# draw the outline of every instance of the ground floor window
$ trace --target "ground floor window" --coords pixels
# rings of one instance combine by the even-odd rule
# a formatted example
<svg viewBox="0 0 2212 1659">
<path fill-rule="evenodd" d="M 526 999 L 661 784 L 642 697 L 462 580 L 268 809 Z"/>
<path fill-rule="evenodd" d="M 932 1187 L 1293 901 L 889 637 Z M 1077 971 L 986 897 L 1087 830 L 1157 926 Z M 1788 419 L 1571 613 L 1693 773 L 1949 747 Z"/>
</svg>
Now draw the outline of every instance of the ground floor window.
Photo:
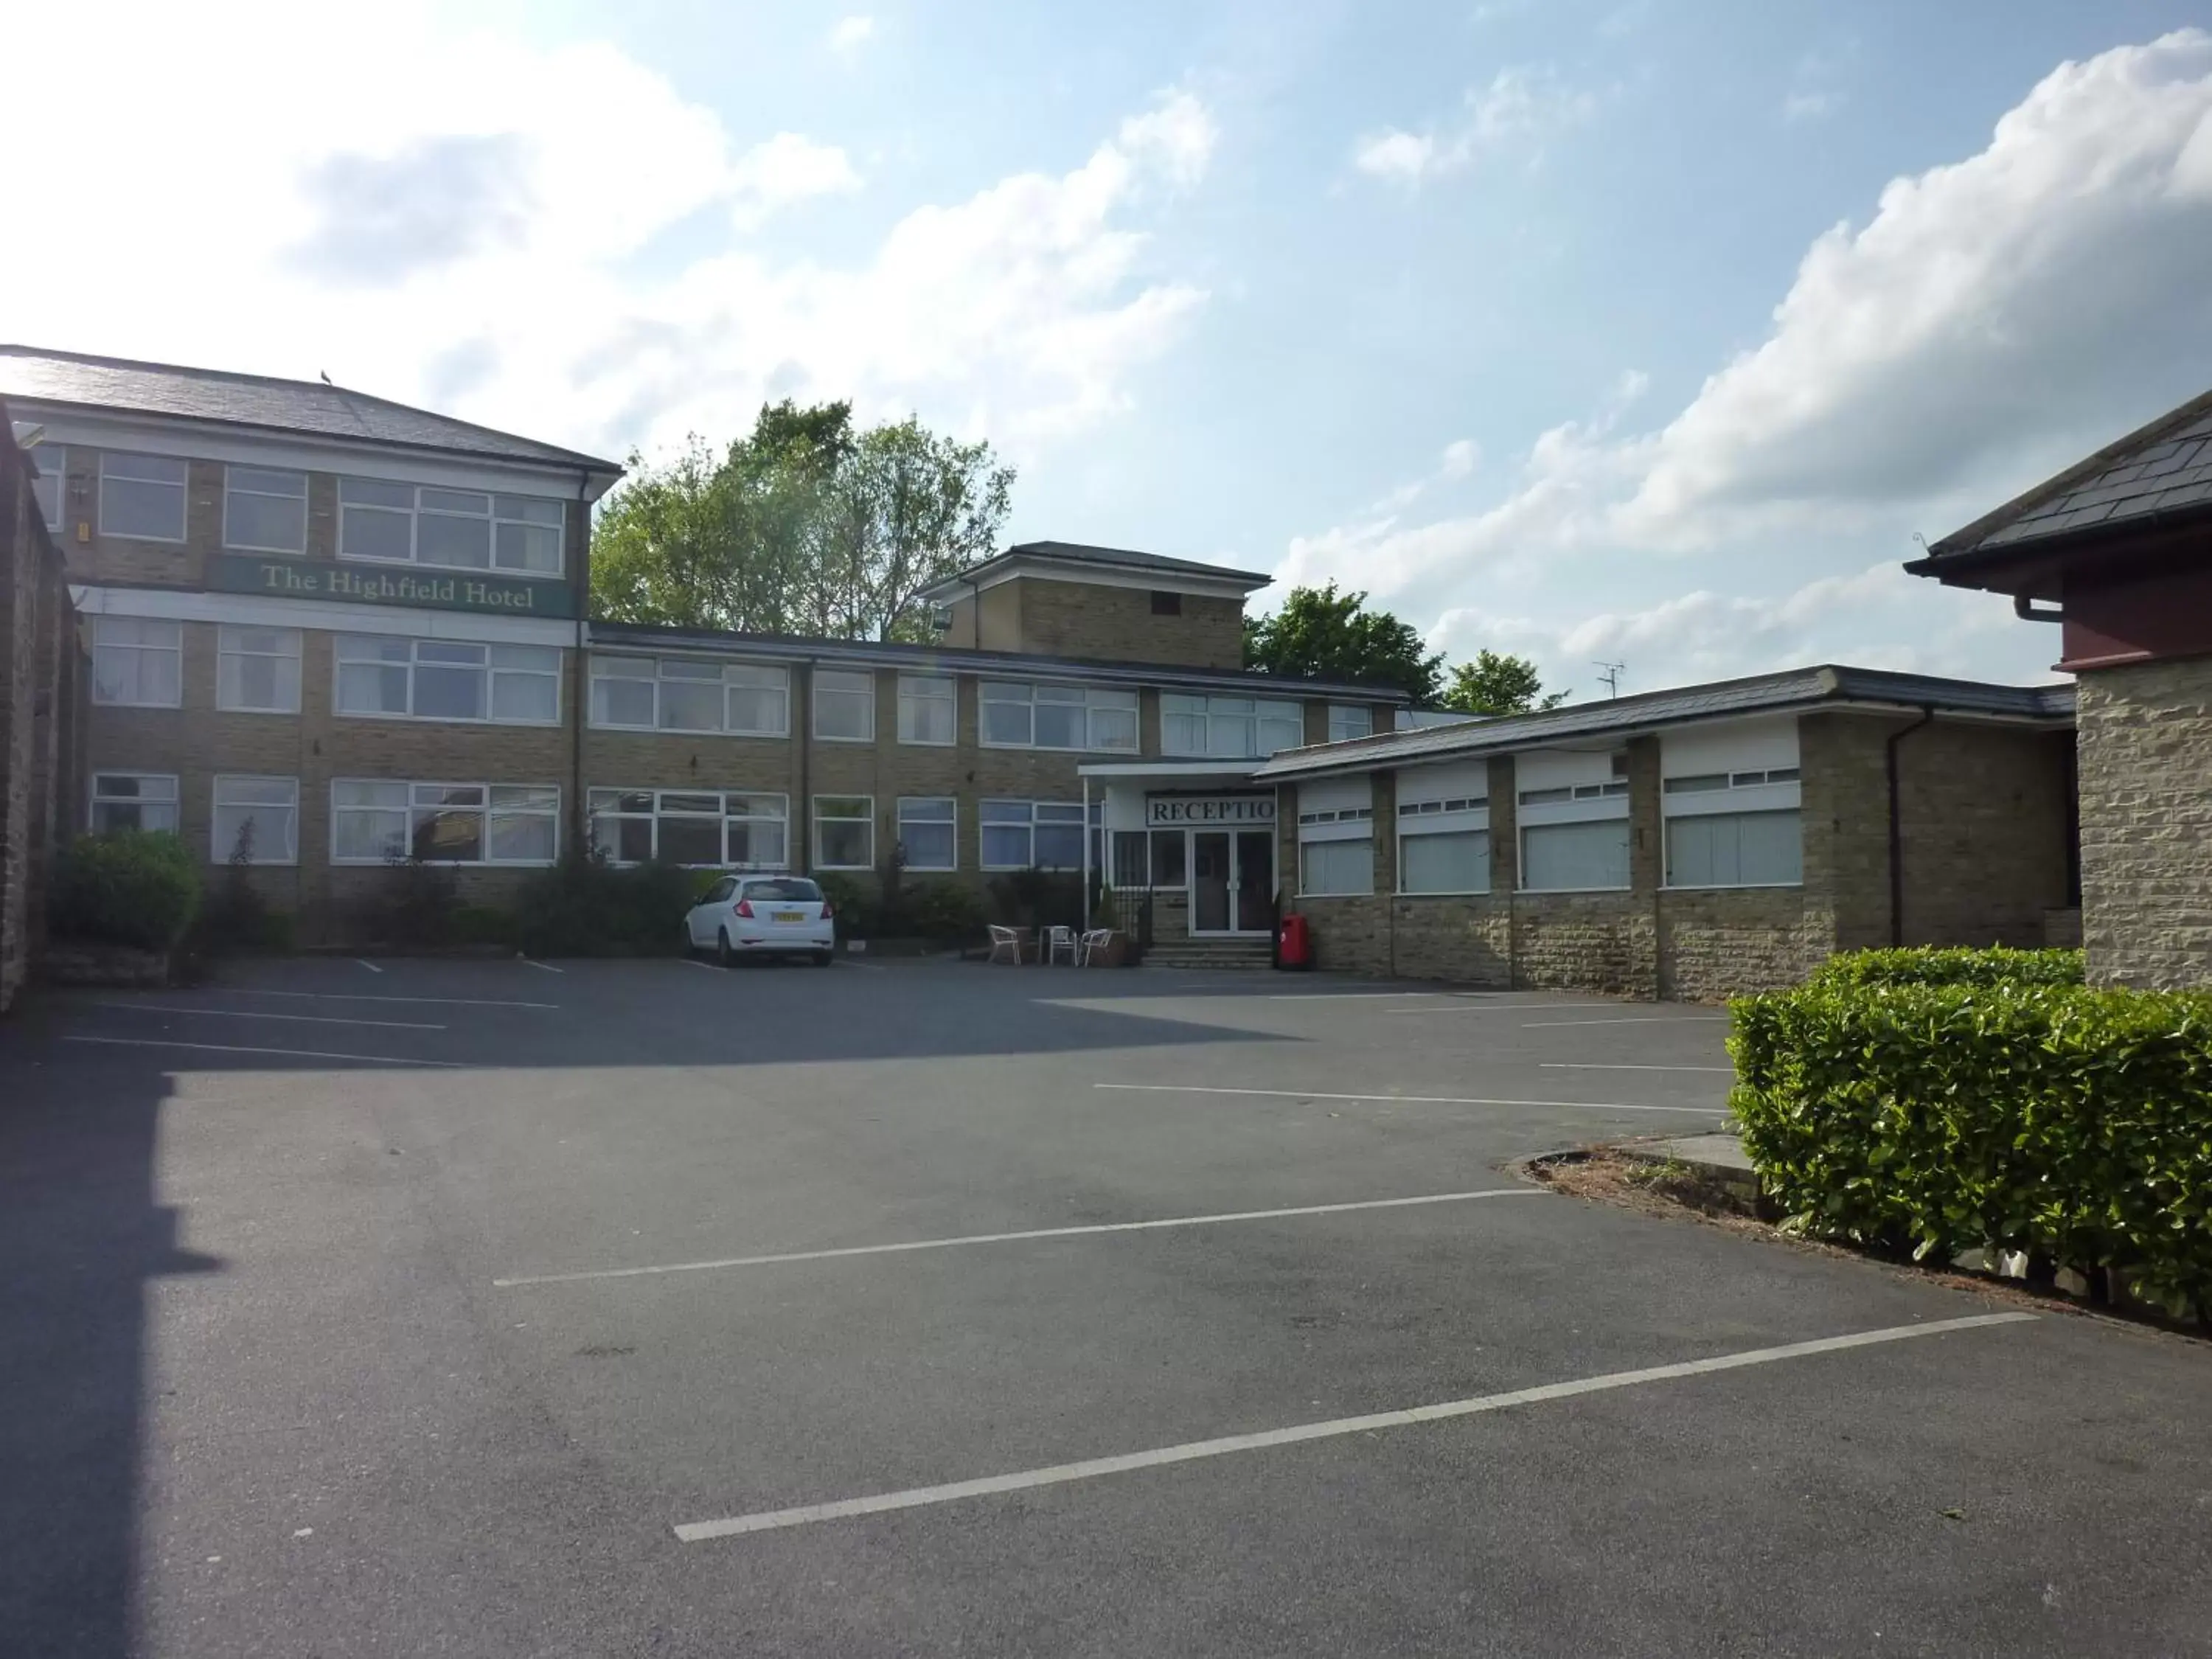
<svg viewBox="0 0 2212 1659">
<path fill-rule="evenodd" d="M 1370 836 L 1301 842 L 1300 892 L 1306 896 L 1356 896 L 1373 893 L 1374 842 Z"/>
<path fill-rule="evenodd" d="M 1401 833 L 1398 890 L 1408 894 L 1481 894 L 1490 891 L 1490 840 L 1487 830 L 1472 829 L 1432 833 Z"/>
<path fill-rule="evenodd" d="M 1522 886 L 1525 891 L 1624 890 L 1630 886 L 1629 824 L 1625 817 L 1527 826 L 1522 831 Z"/>
<path fill-rule="evenodd" d="M 89 826 L 95 834 L 122 830 L 160 830 L 175 832 L 178 828 L 178 783 L 175 775 L 102 771 L 94 775 Z"/>
<path fill-rule="evenodd" d="M 587 797 L 591 846 L 616 864 L 631 864 L 658 860 L 691 866 L 779 871 L 788 868 L 787 799 L 781 794 L 714 791 L 592 789 Z"/>
<path fill-rule="evenodd" d="M 297 779 L 288 777 L 220 775 L 214 780 L 210 862 L 288 866 L 297 863 L 299 787 Z"/>
<path fill-rule="evenodd" d="M 541 865 L 552 862 L 557 854 L 560 791 L 554 786 L 340 780 L 332 781 L 332 860 L 337 863 L 374 863 L 411 858 L 440 864 Z"/>
<path fill-rule="evenodd" d="M 903 850 L 907 869 L 919 872 L 950 872 L 957 868 L 957 801 L 952 798 L 902 799 L 898 805 L 898 841 Z"/>
<path fill-rule="evenodd" d="M 1049 870 L 1080 870 L 1084 862 L 1086 815 L 1083 804 L 1015 800 L 983 800 L 979 806 L 981 866 L 987 870 L 1016 870 L 1034 867 Z"/>
<path fill-rule="evenodd" d="M 1186 830 L 1179 830 L 1115 831 L 1110 838 L 1109 883 L 1117 889 L 1142 889 L 1182 890 L 1188 884 L 1188 845 Z"/>
<path fill-rule="evenodd" d="M 1667 885 L 1684 888 L 1795 885 L 1802 882 L 1801 811 L 1791 810 L 1689 816 L 1669 818 L 1667 824 Z"/>
<path fill-rule="evenodd" d="M 874 822 L 872 797 L 814 797 L 814 865 L 823 870 L 866 870 L 874 868 L 873 830 Z"/>
</svg>

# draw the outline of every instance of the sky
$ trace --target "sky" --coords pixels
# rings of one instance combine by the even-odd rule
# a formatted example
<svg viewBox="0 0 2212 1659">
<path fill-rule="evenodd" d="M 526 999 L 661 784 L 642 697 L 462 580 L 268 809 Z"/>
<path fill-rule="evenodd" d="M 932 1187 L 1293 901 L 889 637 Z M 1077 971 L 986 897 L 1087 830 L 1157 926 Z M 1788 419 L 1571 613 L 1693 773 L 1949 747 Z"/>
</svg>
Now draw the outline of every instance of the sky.
<svg viewBox="0 0 2212 1659">
<path fill-rule="evenodd" d="M 1019 470 L 1008 538 L 1123 545 L 1273 574 L 1263 607 L 1296 582 L 1339 581 L 1402 617 L 1455 661 L 1486 647 L 1525 653 L 1579 701 L 1612 662 L 1628 691 L 1823 661 L 2027 682 L 2051 678 L 2054 631 L 1901 572 L 1919 548 L 2212 384 L 2212 27 L 2205 0 L 1127 0 L 1109 8 L 930 0 L 181 7 L 81 3 L 11 12 L 10 83 L 15 209 L 0 239 L 0 340 L 337 382 L 617 459 L 741 434 L 763 399 L 849 398 L 865 421 L 904 416 L 991 443 Z"/>
</svg>

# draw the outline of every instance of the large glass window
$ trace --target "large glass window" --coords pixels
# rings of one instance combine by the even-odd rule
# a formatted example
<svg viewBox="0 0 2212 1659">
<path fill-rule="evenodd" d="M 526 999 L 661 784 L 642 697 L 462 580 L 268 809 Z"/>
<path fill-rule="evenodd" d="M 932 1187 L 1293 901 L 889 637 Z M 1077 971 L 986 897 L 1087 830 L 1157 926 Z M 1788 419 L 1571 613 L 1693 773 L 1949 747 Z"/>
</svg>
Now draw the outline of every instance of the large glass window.
<svg viewBox="0 0 2212 1659">
<path fill-rule="evenodd" d="M 100 530 L 104 536 L 173 543 L 182 543 L 186 536 L 187 463 L 179 459 L 104 452 L 100 458 Z"/>
<path fill-rule="evenodd" d="M 178 786 L 175 775 L 113 772 L 101 772 L 94 774 L 89 826 L 95 834 L 123 830 L 156 830 L 173 832 L 178 829 Z"/>
<path fill-rule="evenodd" d="M 34 470 L 33 495 L 47 530 L 57 536 L 61 532 L 67 503 L 66 447 L 48 442 L 33 446 L 27 453 Z"/>
<path fill-rule="evenodd" d="M 787 734 L 788 670 L 778 665 L 716 664 L 694 659 L 593 656 L 591 665 L 591 719 L 600 727 L 712 732 L 781 738 Z"/>
<path fill-rule="evenodd" d="M 295 714 L 300 710 L 301 635 L 298 629 L 222 625 L 218 631 L 217 708 L 226 711 Z"/>
<path fill-rule="evenodd" d="M 1328 741 L 1334 742 L 1364 738 L 1372 734 L 1372 710 L 1366 705 L 1330 704 L 1328 709 Z"/>
<path fill-rule="evenodd" d="M 1403 833 L 1400 840 L 1399 891 L 1409 894 L 1479 894 L 1489 891 L 1490 842 L 1487 830 L 1462 830 L 1437 833 Z"/>
<path fill-rule="evenodd" d="M 1082 804 L 1000 799 L 980 802 L 981 864 L 986 870 L 1013 870 L 1034 867 L 1049 870 L 1080 870 L 1084 860 L 1085 817 Z"/>
<path fill-rule="evenodd" d="M 1256 759 L 1303 744 L 1303 714 L 1300 704 L 1245 697 L 1164 694 L 1161 699 L 1164 754 L 1173 757 Z"/>
<path fill-rule="evenodd" d="M 1795 885 L 1802 882 L 1801 811 L 1784 810 L 1676 817 L 1667 819 L 1668 852 L 1667 884 L 1670 887 L 1736 887 Z"/>
<path fill-rule="evenodd" d="M 906 868 L 915 871 L 949 872 L 957 868 L 957 801 L 952 798 L 902 798 L 898 804 L 898 838 L 906 857 Z"/>
<path fill-rule="evenodd" d="M 339 557 L 352 560 L 412 563 L 444 568 L 491 570 L 530 576 L 558 576 L 562 571 L 565 503 L 559 500 L 422 487 L 369 479 L 339 479 Z"/>
<path fill-rule="evenodd" d="M 296 554 L 305 552 L 307 513 L 307 481 L 306 473 L 229 465 L 226 470 L 223 545 L 229 550 Z"/>
<path fill-rule="evenodd" d="M 629 864 L 655 860 L 701 866 L 775 871 L 787 868 L 787 802 L 784 795 L 742 792 L 594 789 L 587 795 L 591 844 L 615 862 Z"/>
<path fill-rule="evenodd" d="M 331 856 L 335 863 L 368 863 L 412 858 L 440 863 L 534 865 L 551 863 L 558 853 L 559 789 L 555 786 L 337 780 L 332 782 Z"/>
<path fill-rule="evenodd" d="M 957 684 L 951 678 L 902 676 L 898 680 L 898 741 L 910 744 L 951 745 L 957 740 Z"/>
<path fill-rule="evenodd" d="M 1138 749 L 1138 699 L 1135 691 L 987 680 L 981 687 L 981 739 L 985 746 L 1134 753 Z"/>
<path fill-rule="evenodd" d="M 1357 896 L 1373 893 L 1374 842 L 1371 837 L 1301 842 L 1300 891 L 1304 896 Z"/>
<path fill-rule="evenodd" d="M 504 724 L 558 724 L 560 651 L 556 647 L 503 646 L 379 635 L 341 635 L 336 641 L 336 710 L 339 714 Z"/>
<path fill-rule="evenodd" d="M 214 779 L 210 861 L 216 863 L 240 862 L 264 865 L 292 865 L 297 862 L 299 784 L 295 777 L 219 775 Z"/>
<path fill-rule="evenodd" d="M 92 702 L 106 705 L 174 708 L 181 706 L 182 623 L 172 621 L 103 616 L 94 617 Z"/>
<path fill-rule="evenodd" d="M 874 867 L 872 797 L 815 797 L 814 801 L 814 865 L 823 870 L 864 870 Z"/>
<path fill-rule="evenodd" d="M 1522 885 L 1533 891 L 1613 890 L 1629 888 L 1629 824 L 1624 817 L 1596 820 L 1530 825 L 1522 829 Z"/>
<path fill-rule="evenodd" d="M 813 702 L 812 729 L 816 739 L 863 742 L 874 740 L 876 694 L 873 675 L 867 672 L 817 670 L 812 678 Z"/>
</svg>

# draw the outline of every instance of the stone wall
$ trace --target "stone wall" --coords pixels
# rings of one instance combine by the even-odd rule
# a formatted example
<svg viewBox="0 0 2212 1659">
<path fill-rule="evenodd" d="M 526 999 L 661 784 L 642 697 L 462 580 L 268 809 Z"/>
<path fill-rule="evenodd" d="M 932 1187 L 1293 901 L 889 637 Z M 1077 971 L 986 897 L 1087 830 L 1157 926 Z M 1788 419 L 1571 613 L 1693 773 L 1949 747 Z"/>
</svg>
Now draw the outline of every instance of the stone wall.
<svg viewBox="0 0 2212 1659">
<path fill-rule="evenodd" d="M 1900 738 L 1899 761 L 1904 944 L 2039 948 L 2045 940 L 2046 912 L 2068 903 L 2069 884 L 2068 847 L 2071 811 L 2071 734 L 1942 720 Z"/>
<path fill-rule="evenodd" d="M 2079 752 L 2082 935 L 2093 982 L 2159 988 L 2212 984 L 2212 658 L 2198 657 L 2084 672 L 2079 680 Z"/>
<path fill-rule="evenodd" d="M 1753 991 L 1785 988 L 1801 982 L 1830 952 L 1803 890 L 1779 888 L 1668 891 L 1660 895 L 1657 913 L 1657 973 L 1661 996 L 1687 1000 L 1711 1000 Z"/>
</svg>

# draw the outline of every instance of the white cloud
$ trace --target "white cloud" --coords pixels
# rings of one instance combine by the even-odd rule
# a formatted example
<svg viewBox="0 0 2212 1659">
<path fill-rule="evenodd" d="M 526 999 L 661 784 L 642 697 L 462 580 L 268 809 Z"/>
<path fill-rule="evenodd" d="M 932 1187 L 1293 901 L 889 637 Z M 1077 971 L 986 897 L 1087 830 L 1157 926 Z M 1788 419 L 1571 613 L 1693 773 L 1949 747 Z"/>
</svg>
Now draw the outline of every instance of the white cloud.
<svg viewBox="0 0 2212 1659">
<path fill-rule="evenodd" d="M 399 0 L 366 33 L 322 9 L 251 4 L 214 36 L 176 8 L 136 12 L 101 65 L 112 118 L 87 125 L 65 78 L 34 77 L 13 94 L 9 117 L 24 131 L 70 131 L 70 187 L 84 198 L 129 202 L 132 245 L 161 250 L 163 304 L 145 305 L 143 267 L 127 259 L 0 261 L 0 313 L 34 343 L 311 378 L 325 368 L 341 382 L 555 441 L 614 453 L 745 428 L 763 397 L 853 397 L 868 418 L 919 410 L 937 425 L 988 434 L 1017 451 L 1127 407 L 1133 372 L 1169 349 L 1206 296 L 1197 286 L 1153 268 L 1143 220 L 1152 201 L 1201 179 L 1215 138 L 1211 116 L 1190 94 L 1170 93 L 1068 171 L 1024 173 L 887 222 L 872 247 L 829 261 L 770 252 L 749 229 L 860 179 L 829 136 L 740 131 L 611 45 L 537 44 L 457 23 L 450 9 Z M 25 61 L 62 62 L 98 21 L 80 9 L 34 9 L 12 27 Z M 149 154 L 168 178 L 216 178 L 252 211 L 212 211 L 204 192 L 146 187 Z M 196 88 L 191 121 L 162 118 L 179 83 Z"/>
<path fill-rule="evenodd" d="M 1480 446 L 1473 439 L 1460 439 L 1446 446 L 1439 462 L 1439 475 L 1449 480 L 1457 480 L 1469 476 L 1480 464 Z"/>
<path fill-rule="evenodd" d="M 1782 114 L 1785 122 L 1796 124 L 1821 119 L 1840 109 L 1844 102 L 1842 94 L 1829 90 L 1800 89 L 1792 91 L 1785 96 L 1782 107 Z"/>
<path fill-rule="evenodd" d="M 830 37 L 830 43 L 833 50 L 842 52 L 854 52 L 872 39 L 876 32 L 876 19 L 869 15 L 852 15 L 842 18 L 834 26 Z"/>
<path fill-rule="evenodd" d="M 1469 88 L 1455 120 L 1417 134 L 1395 128 L 1363 137 L 1353 146 L 1353 165 L 1370 175 L 1409 186 L 1461 171 L 1483 159 L 1510 149 L 1535 150 L 1547 138 L 1589 119 L 1598 104 L 1593 94 L 1565 86 L 1548 70 L 1523 67 L 1501 69 L 1487 87 Z"/>
</svg>

